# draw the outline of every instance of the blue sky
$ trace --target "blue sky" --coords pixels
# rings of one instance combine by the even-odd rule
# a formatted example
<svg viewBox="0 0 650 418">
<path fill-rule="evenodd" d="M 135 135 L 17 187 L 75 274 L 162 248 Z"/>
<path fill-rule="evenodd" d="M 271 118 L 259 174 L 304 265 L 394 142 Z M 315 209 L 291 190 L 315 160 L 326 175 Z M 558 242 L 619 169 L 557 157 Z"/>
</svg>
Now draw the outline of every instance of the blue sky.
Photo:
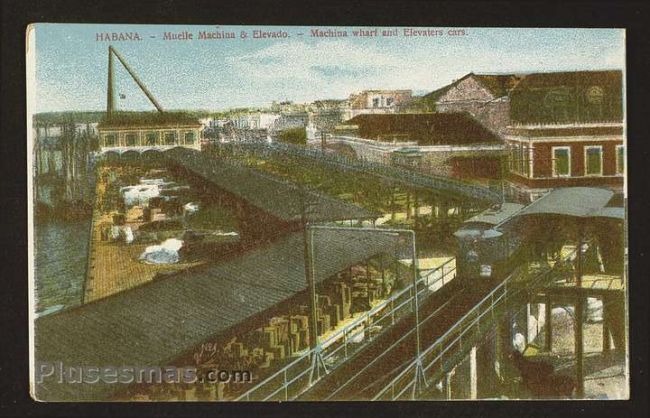
<svg viewBox="0 0 650 418">
<path fill-rule="evenodd" d="M 316 28 L 353 31 L 356 27 L 252 27 L 230 26 L 59 24 L 36 24 L 36 111 L 104 110 L 106 102 L 107 62 L 108 42 L 96 41 L 96 32 L 137 32 L 144 40 L 110 42 L 120 52 L 165 109 L 221 109 L 244 106 L 268 106 L 272 101 L 290 100 L 302 102 L 331 98 L 346 98 L 350 93 L 366 89 L 388 88 L 411 89 L 418 93 L 434 90 L 470 72 L 519 72 L 591 69 L 623 69 L 625 64 L 624 31 L 616 29 L 508 29 L 464 28 L 466 35 L 461 37 L 445 35 L 450 28 L 441 28 L 445 34 L 441 37 L 314 38 L 309 36 L 310 30 Z M 154 109 L 121 66 L 116 64 L 116 89 L 127 97 L 119 100 L 118 107 L 127 110 Z M 284 29 L 290 36 L 285 39 L 256 39 L 196 40 L 199 30 L 215 31 L 250 32 L 255 29 L 271 31 Z M 189 41 L 163 41 L 164 31 L 191 31 L 196 39 Z"/>
</svg>

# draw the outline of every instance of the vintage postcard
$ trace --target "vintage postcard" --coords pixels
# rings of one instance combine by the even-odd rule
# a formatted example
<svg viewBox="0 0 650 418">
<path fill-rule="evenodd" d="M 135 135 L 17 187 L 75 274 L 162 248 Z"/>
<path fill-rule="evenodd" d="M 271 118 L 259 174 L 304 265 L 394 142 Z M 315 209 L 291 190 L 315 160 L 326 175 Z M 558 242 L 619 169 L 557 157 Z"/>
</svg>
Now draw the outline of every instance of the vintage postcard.
<svg viewBox="0 0 650 418">
<path fill-rule="evenodd" d="M 621 29 L 422 27 L 353 27 L 140 25 L 35 23 L 27 29 L 29 215 L 30 219 L 31 397 L 40 401 L 227 401 L 531 399 L 629 399 L 627 283 L 625 31 Z"/>
</svg>

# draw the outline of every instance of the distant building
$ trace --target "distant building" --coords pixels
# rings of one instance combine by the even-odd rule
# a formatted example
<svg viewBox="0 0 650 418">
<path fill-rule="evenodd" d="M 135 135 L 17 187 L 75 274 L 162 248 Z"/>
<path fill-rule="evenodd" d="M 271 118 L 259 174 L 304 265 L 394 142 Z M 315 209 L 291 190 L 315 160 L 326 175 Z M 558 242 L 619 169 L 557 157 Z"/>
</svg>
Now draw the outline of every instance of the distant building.
<svg viewBox="0 0 650 418">
<path fill-rule="evenodd" d="M 151 148 L 160 149 L 165 149 L 179 146 L 189 148 L 200 149 L 200 134 L 202 126 L 198 120 L 184 113 L 178 112 L 115 112 L 109 117 L 102 119 L 98 126 L 100 151 L 121 150 L 133 149 L 140 150 Z"/>
<path fill-rule="evenodd" d="M 272 131 L 281 131 L 289 129 L 298 128 L 306 128 L 308 124 L 309 120 L 309 115 L 307 111 L 290 111 L 282 112 L 279 117 L 274 122 L 273 126 Z"/>
<path fill-rule="evenodd" d="M 353 150 L 357 158 L 416 169 L 425 172 L 462 178 L 498 178 L 500 174 L 500 158 L 504 155 L 506 148 L 503 142 L 499 137 L 483 126 L 467 113 L 401 113 L 397 114 L 367 114 L 358 116 L 337 127 L 336 132 L 328 138 L 328 144 L 345 144 Z"/>
<path fill-rule="evenodd" d="M 344 115 L 344 108 L 348 105 L 345 100 L 326 99 L 328 100 L 317 100 L 310 104 L 307 109 L 309 117 L 306 128 L 308 140 L 312 141 L 317 140 L 321 140 L 322 134 L 331 132 L 338 125 L 343 121 Z"/>
<path fill-rule="evenodd" d="M 400 107 L 408 103 L 412 100 L 412 90 L 366 90 L 359 93 L 351 94 L 347 102 L 347 107 L 344 111 L 343 120 L 348 120 L 358 115 L 367 114 L 375 114 L 394 113 L 399 111 Z"/>
</svg>

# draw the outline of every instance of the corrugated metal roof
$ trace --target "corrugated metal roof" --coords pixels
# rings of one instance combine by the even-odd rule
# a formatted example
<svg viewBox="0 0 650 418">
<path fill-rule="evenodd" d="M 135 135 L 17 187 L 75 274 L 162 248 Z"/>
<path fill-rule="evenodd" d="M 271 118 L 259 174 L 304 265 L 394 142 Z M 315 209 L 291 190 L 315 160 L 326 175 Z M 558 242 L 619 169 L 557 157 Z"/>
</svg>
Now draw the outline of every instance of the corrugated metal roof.
<svg viewBox="0 0 650 418">
<path fill-rule="evenodd" d="M 309 190 L 303 190 L 297 185 L 276 177 L 262 173 L 246 166 L 240 166 L 215 158 L 196 150 L 181 148 L 175 148 L 166 152 L 167 156 L 178 164 L 203 177 L 220 188 L 241 198 L 262 210 L 270 213 L 279 219 L 286 221 L 295 221 L 301 218 L 303 200 L 307 202 L 308 210 L 307 219 L 312 222 L 376 218 L 380 215 L 344 201 Z"/>
<path fill-rule="evenodd" d="M 98 301 L 37 319 L 35 323 L 36 362 L 61 362 L 65 366 L 168 366 L 173 359 L 253 315 L 264 311 L 305 289 L 303 233 L 298 232 L 284 237 L 273 243 L 249 252 L 235 259 L 207 268 L 183 272 Z M 315 233 L 316 252 L 315 256 L 316 280 L 321 281 L 351 266 L 380 253 L 395 254 L 400 244 L 395 236 L 357 231 L 320 230 Z M 124 385 L 90 384 L 60 384 L 55 379 L 47 380 L 36 388 L 37 398 L 47 400 L 88 400 L 104 398 Z"/>
</svg>

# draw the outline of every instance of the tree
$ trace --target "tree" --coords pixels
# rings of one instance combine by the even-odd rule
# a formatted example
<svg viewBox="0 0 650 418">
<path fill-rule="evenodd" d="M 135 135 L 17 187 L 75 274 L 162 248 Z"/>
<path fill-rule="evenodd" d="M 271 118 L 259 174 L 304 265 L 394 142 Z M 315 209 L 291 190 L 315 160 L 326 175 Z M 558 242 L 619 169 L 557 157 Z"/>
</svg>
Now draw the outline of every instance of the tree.
<svg viewBox="0 0 650 418">
<path fill-rule="evenodd" d="M 279 133 L 278 138 L 279 141 L 285 143 L 297 145 L 306 145 L 307 140 L 306 129 L 303 127 L 298 127 L 284 130 Z"/>
</svg>

